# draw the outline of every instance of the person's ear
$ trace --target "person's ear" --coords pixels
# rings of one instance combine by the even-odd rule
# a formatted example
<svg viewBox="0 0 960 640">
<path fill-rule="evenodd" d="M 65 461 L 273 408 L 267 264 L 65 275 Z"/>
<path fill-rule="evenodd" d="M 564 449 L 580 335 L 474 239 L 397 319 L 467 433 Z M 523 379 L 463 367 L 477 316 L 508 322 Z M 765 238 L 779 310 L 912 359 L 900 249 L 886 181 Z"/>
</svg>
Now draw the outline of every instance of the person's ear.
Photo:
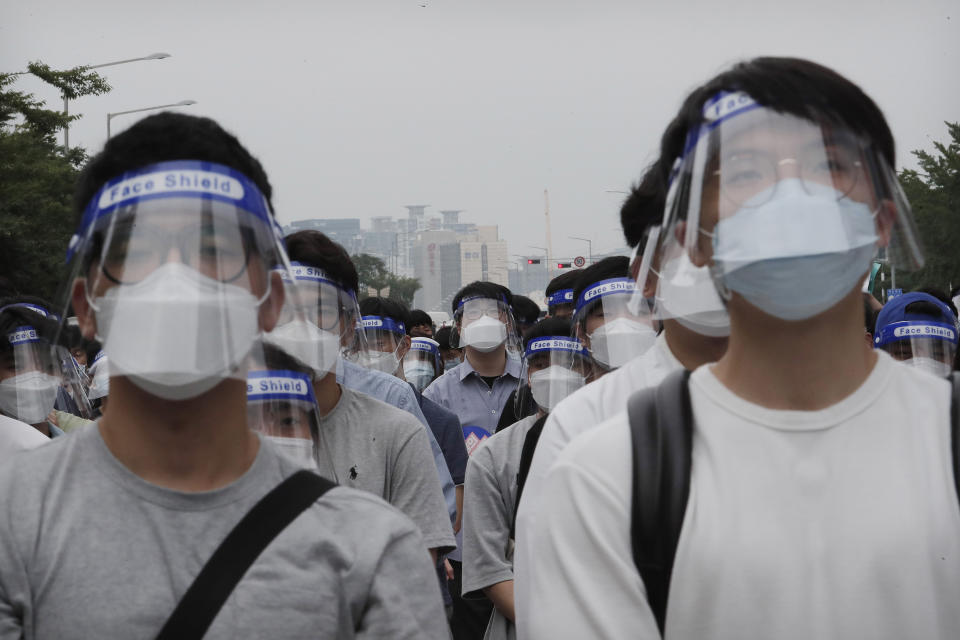
<svg viewBox="0 0 960 640">
<path fill-rule="evenodd" d="M 400 342 L 398 349 L 398 359 L 402 360 L 406 354 L 409 350 L 411 345 L 411 338 L 408 336 L 404 336 Z"/>
<path fill-rule="evenodd" d="M 77 318 L 79 328 L 83 337 L 88 340 L 93 340 L 97 334 L 97 329 L 95 313 L 89 303 L 86 293 L 87 280 L 84 278 L 78 278 L 73 281 L 71 292 L 71 304 Z"/>
<path fill-rule="evenodd" d="M 582 344 L 585 349 L 590 350 L 590 338 L 586 335 L 583 324 L 577 323 L 575 331 L 577 340 Z"/>
<path fill-rule="evenodd" d="M 269 332 L 274 329 L 279 318 L 283 306 L 285 294 L 282 278 L 278 271 L 271 271 L 269 276 L 270 280 L 270 291 L 267 297 L 260 305 L 258 313 L 259 324 L 261 329 L 265 332 Z"/>
</svg>

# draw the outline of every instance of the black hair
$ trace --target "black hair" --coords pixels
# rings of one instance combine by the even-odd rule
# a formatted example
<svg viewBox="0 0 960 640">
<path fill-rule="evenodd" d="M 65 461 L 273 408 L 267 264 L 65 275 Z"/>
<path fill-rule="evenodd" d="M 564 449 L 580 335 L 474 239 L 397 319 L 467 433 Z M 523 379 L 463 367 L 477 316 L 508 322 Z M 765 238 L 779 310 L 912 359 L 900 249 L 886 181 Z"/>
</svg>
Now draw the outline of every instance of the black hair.
<svg viewBox="0 0 960 640">
<path fill-rule="evenodd" d="M 508 303 L 511 299 L 512 295 L 509 289 L 501 285 L 487 281 L 475 281 L 466 285 L 459 290 L 454 297 L 451 304 L 453 313 L 455 314 L 461 301 L 465 298 L 476 297 L 493 299 Z"/>
<path fill-rule="evenodd" d="M 658 160 L 650 165 L 644 173 L 639 182 L 633 185 L 620 210 L 620 220 L 627 246 L 636 247 L 643 242 L 650 227 L 659 224 L 663 215 L 666 196 L 666 182 Z"/>
<path fill-rule="evenodd" d="M 35 330 L 38 337 L 52 344 L 57 336 L 59 323 L 48 316 L 44 316 L 35 310 L 19 305 L 26 304 L 36 304 L 47 310 L 47 305 L 37 303 L 38 298 L 22 296 L 3 298 L 0 302 L 0 306 L 3 310 L 0 314 L 0 351 L 7 351 L 12 350 L 12 346 L 7 337 L 19 327 L 28 326 Z"/>
<path fill-rule="evenodd" d="M 453 327 L 449 326 L 444 326 L 437 330 L 433 338 L 439 343 L 439 349 L 456 349 L 459 347 L 451 346 L 450 341 Z"/>
<path fill-rule="evenodd" d="M 875 330 L 875 322 L 876 318 L 874 310 L 866 296 L 864 296 L 863 305 L 864 303 L 865 325 L 865 329 L 867 333 L 874 334 Z"/>
<path fill-rule="evenodd" d="M 533 300 L 525 296 L 514 294 L 511 299 L 511 306 L 518 323 L 523 324 L 530 325 L 537 322 L 540 315 L 541 309 Z"/>
<path fill-rule="evenodd" d="M 628 277 L 629 267 L 629 259 L 625 256 L 612 256 L 603 259 L 596 263 L 584 269 L 577 281 L 574 287 L 574 301 L 576 302 L 584 290 L 596 283 L 608 279 L 622 277 Z"/>
<path fill-rule="evenodd" d="M 549 336 L 569 336 L 571 333 L 571 323 L 569 319 L 551 317 L 553 318 L 545 318 L 537 322 L 525 331 L 523 337 L 524 350 L 528 346 L 529 342 L 536 339 Z"/>
<path fill-rule="evenodd" d="M 92 364 L 98 353 L 103 350 L 100 342 L 96 340 L 87 340 L 84 344 L 85 352 L 87 356 L 87 363 Z"/>
<path fill-rule="evenodd" d="M 340 245 L 321 232 L 314 230 L 302 230 L 285 237 L 285 243 L 290 260 L 321 269 L 346 289 L 357 292 L 359 286 L 358 273 L 347 251 Z"/>
<path fill-rule="evenodd" d="M 237 170 L 256 184 L 266 199 L 272 212 L 272 188 L 262 166 L 237 139 L 212 119 L 171 112 L 163 112 L 144 118 L 125 131 L 109 139 L 101 152 L 92 158 L 80 173 L 74 195 L 74 208 L 77 225 L 89 201 L 106 182 L 126 172 L 160 162 L 180 160 L 194 160 L 218 163 Z"/>
<path fill-rule="evenodd" d="M 667 183 L 673 160 L 682 156 L 688 132 L 696 130 L 704 121 L 702 111 L 705 102 L 721 91 L 743 91 L 760 104 L 779 112 L 794 115 L 811 121 L 841 125 L 871 142 L 891 167 L 895 167 L 895 148 L 893 136 L 881 111 L 874 101 L 856 85 L 829 68 L 804 59 L 780 57 L 761 57 L 739 63 L 700 86 L 687 97 L 673 121 L 669 124 L 661 139 L 659 171 L 663 184 Z"/>
<path fill-rule="evenodd" d="M 433 319 L 424 311 L 419 309 L 415 309 L 408 312 L 408 322 L 406 323 L 407 333 L 409 334 L 412 327 L 423 325 L 429 325 L 433 331 L 434 325 Z"/>
<path fill-rule="evenodd" d="M 557 291 L 567 289 L 572 289 L 583 270 L 581 269 L 572 269 L 561 274 L 553 278 L 547 285 L 545 291 L 545 296 L 548 297 Z"/>
<path fill-rule="evenodd" d="M 958 311 L 956 306 L 951 297 L 948 296 L 945 291 L 935 287 L 923 287 L 914 290 L 917 292 L 924 293 L 933 297 L 942 302 L 950 308 L 956 319 L 958 316 Z M 908 312 L 913 305 L 908 305 L 906 309 Z M 942 313 L 938 310 L 937 312 L 931 315 L 939 315 Z"/>
<path fill-rule="evenodd" d="M 409 314 L 406 307 L 402 302 L 390 299 L 379 297 L 369 297 L 360 301 L 359 306 L 360 312 L 362 316 L 370 315 L 390 318 L 396 322 L 403 323 L 406 328 L 409 329 L 408 318 Z"/>
</svg>

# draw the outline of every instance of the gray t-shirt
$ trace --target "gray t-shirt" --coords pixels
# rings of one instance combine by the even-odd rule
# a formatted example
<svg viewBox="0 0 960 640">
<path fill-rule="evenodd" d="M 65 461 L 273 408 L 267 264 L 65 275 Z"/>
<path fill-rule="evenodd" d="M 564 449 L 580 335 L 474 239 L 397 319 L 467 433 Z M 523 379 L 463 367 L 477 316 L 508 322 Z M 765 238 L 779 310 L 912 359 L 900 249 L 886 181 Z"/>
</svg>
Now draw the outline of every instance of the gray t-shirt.
<svg viewBox="0 0 960 640">
<path fill-rule="evenodd" d="M 321 475 L 333 479 L 342 485 L 370 492 L 384 499 L 405 514 L 417 524 L 428 548 L 453 548 L 455 540 L 425 430 L 418 420 L 406 412 L 359 392 L 341 386 L 341 396 L 337 404 L 320 422 L 319 458 L 318 463 Z"/>
<path fill-rule="evenodd" d="M 468 461 L 463 502 L 463 567 L 462 590 L 465 596 L 497 583 L 513 579 L 512 542 L 510 533 L 516 499 L 517 479 L 524 439 L 538 416 L 534 415 L 522 419 L 486 440 L 473 454 Z M 486 640 L 515 639 L 514 625 L 494 608 L 485 636 Z"/>
<path fill-rule="evenodd" d="M 38 448 L 17 454 L 0 468 L 0 640 L 47 638 L 153 638 L 207 560 L 233 527 L 262 496 L 299 468 L 263 439 L 254 463 L 237 481 L 217 490 L 193 493 L 170 490 L 146 482 L 124 467 L 109 451 L 94 424 Z M 274 539 L 243 577 L 210 627 L 205 639 L 260 638 L 445 638 L 447 634 L 439 588 L 420 534 L 410 520 L 378 498 L 338 486 L 329 491 Z"/>
</svg>

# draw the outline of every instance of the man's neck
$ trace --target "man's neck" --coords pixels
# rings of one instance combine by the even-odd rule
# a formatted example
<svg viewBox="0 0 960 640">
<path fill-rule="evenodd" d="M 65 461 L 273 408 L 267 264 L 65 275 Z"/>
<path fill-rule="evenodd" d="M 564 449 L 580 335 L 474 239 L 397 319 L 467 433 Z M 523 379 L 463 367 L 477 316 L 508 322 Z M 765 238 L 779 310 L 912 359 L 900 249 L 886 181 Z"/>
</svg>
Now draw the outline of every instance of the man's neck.
<svg viewBox="0 0 960 640">
<path fill-rule="evenodd" d="M 820 410 L 843 400 L 863 384 L 876 362 L 876 354 L 863 345 L 863 305 L 860 291 L 853 291 L 834 307 L 808 320 L 797 322 L 787 322 L 759 312 L 737 295 L 729 302 L 732 330 L 727 351 L 714 367 L 713 372 L 724 385 L 741 398 L 768 408 L 782 410 Z"/>
<path fill-rule="evenodd" d="M 693 371 L 701 365 L 718 361 L 726 351 L 728 341 L 727 337 L 709 337 L 695 332 L 685 327 L 675 320 L 664 320 L 664 338 L 669 349 L 686 370 Z"/>
<path fill-rule="evenodd" d="M 248 427 L 246 411 L 246 386 L 244 380 L 228 379 L 200 396 L 182 401 L 170 401 L 153 395 L 139 388 L 126 377 L 110 377 L 110 405 L 97 425 L 107 448 L 124 466 L 147 482 L 179 491 L 206 491 L 226 486 L 241 476 L 251 467 L 259 449 L 259 439 Z"/>
<path fill-rule="evenodd" d="M 318 410 L 321 417 L 327 416 L 336 406 L 339 401 L 342 394 L 341 387 L 337 382 L 335 373 L 331 371 L 323 377 L 314 381 L 314 389 Z"/>
<path fill-rule="evenodd" d="M 501 345 L 496 350 L 489 352 L 481 352 L 469 346 L 466 347 L 465 354 L 465 358 L 478 375 L 485 377 L 496 376 L 500 376 L 505 372 L 507 361 L 505 345 Z"/>
</svg>

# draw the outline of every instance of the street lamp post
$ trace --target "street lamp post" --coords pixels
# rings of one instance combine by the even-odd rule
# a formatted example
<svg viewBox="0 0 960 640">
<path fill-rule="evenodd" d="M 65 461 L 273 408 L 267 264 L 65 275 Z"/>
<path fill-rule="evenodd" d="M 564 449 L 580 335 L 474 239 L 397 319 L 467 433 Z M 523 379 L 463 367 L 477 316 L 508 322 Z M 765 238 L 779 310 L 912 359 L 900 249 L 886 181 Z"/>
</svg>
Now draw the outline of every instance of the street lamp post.
<svg viewBox="0 0 960 640">
<path fill-rule="evenodd" d="M 106 123 L 107 125 L 107 139 L 109 140 L 111 136 L 111 129 L 110 124 L 113 117 L 120 115 L 172 107 L 187 106 L 196 104 L 196 101 L 192 100 L 185 100 L 175 103 L 153 106 L 111 113 L 107 113 Z"/>
<path fill-rule="evenodd" d="M 571 239 L 574 239 L 584 241 L 588 243 L 588 265 L 592 264 L 592 242 L 590 239 L 579 237 L 571 236 L 567 236 Z"/>
<path fill-rule="evenodd" d="M 82 68 L 94 69 L 140 61 L 149 60 L 157 60 L 171 57 L 171 54 L 159 52 L 140 57 L 116 61 L 95 65 L 87 65 Z M 64 146 L 65 150 L 69 150 L 69 121 L 64 125 Z M 64 111 L 65 115 L 69 115 L 69 100 L 64 93 Z"/>
</svg>

